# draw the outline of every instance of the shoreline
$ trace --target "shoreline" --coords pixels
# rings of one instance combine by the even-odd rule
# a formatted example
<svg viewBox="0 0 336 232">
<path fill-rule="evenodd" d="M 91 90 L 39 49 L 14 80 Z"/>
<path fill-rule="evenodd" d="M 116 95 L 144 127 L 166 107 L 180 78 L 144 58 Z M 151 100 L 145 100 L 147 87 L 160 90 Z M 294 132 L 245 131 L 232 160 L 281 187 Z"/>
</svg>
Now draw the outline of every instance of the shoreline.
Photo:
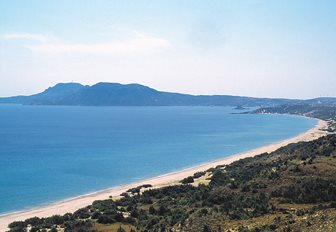
<svg viewBox="0 0 336 232">
<path fill-rule="evenodd" d="M 94 201 L 107 199 L 111 196 L 114 198 L 119 197 L 121 193 L 125 192 L 129 189 L 135 187 L 145 184 L 151 184 L 155 188 L 176 184 L 179 181 L 186 177 L 191 176 L 195 173 L 200 171 L 204 171 L 210 168 L 220 165 L 229 164 L 240 159 L 251 157 L 262 153 L 275 151 L 276 150 L 291 143 L 294 143 L 302 141 L 311 141 L 327 134 L 327 132 L 320 129 L 327 129 L 328 124 L 327 122 L 319 119 L 317 119 L 317 124 L 309 130 L 294 137 L 244 152 L 236 154 L 217 160 L 173 172 L 123 185 L 99 191 L 60 201 L 43 206 L 26 210 L 0 215 L 0 231 L 6 231 L 8 224 L 14 221 L 21 221 L 33 217 L 46 217 L 58 214 L 61 215 L 69 212 L 71 213 L 82 207 L 89 205 Z"/>
</svg>

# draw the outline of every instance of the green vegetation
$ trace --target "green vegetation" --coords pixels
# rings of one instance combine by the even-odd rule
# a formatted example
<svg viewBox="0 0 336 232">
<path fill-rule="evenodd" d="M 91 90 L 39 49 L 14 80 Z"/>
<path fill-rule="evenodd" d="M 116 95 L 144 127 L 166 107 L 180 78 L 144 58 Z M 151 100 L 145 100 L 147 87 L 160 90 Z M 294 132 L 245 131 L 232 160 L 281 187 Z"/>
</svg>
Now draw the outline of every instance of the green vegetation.
<svg viewBox="0 0 336 232">
<path fill-rule="evenodd" d="M 229 165 L 221 166 L 208 170 L 210 181 L 207 185 L 201 184 L 196 187 L 190 184 L 196 179 L 204 176 L 205 172 L 198 173 L 183 180 L 181 185 L 172 186 L 155 189 L 147 189 L 147 185 L 132 189 L 123 194 L 123 198 L 115 201 L 111 199 L 96 201 L 91 205 L 76 211 L 72 214 L 68 214 L 46 218 L 33 218 L 20 222 L 14 222 L 9 225 L 11 231 L 26 231 L 28 224 L 35 231 L 181 231 L 315 231 L 336 231 L 336 135 L 329 135 L 314 141 L 291 144 L 272 153 L 267 153 L 251 158 L 242 159 Z"/>
</svg>

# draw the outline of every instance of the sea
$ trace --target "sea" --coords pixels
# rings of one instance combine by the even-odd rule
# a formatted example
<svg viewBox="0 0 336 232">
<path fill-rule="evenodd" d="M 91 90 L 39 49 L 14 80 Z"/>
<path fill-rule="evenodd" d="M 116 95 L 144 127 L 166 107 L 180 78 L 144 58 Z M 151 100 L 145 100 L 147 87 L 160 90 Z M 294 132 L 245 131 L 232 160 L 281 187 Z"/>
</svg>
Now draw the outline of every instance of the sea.
<svg viewBox="0 0 336 232">
<path fill-rule="evenodd" d="M 317 120 L 300 116 L 261 114 L 243 114 L 231 107 L 93 107 L 71 106 L 29 106 L 0 104 L 0 214 L 4 214 L 40 206 L 65 199 L 141 180 L 205 163 L 292 137 L 308 130 L 317 124 Z"/>
</svg>

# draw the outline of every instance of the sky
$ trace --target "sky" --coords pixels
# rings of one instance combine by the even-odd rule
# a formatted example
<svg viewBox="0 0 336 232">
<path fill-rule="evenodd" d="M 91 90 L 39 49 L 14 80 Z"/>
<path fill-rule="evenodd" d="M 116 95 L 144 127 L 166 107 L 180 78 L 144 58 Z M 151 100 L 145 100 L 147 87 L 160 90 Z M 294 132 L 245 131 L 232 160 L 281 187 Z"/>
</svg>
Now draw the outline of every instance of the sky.
<svg viewBox="0 0 336 232">
<path fill-rule="evenodd" d="M 138 83 L 160 90 L 196 94 L 212 94 L 293 98 L 336 97 L 336 1 L 320 0 L 263 0 L 168 0 L 132 0 L 47 0 L 0 0 L 0 96 L 27 95 L 39 92 L 60 82 L 78 82 L 88 86 L 99 82 Z"/>
</svg>

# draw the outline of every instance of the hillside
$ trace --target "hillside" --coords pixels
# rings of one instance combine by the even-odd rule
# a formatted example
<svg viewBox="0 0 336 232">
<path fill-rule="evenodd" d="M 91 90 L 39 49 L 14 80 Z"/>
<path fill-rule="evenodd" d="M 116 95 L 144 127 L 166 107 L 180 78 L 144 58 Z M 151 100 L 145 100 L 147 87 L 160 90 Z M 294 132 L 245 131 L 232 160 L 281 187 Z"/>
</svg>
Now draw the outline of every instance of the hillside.
<svg viewBox="0 0 336 232">
<path fill-rule="evenodd" d="M 284 104 L 300 102 L 298 100 L 261 98 L 257 98 L 236 96 L 224 95 L 193 95 L 158 91 L 149 87 L 137 84 L 130 84 L 124 85 L 117 83 L 100 83 L 90 86 L 86 86 L 76 83 L 61 83 L 47 89 L 43 92 L 29 96 L 21 96 L 0 98 L 0 103 L 10 103 L 34 105 L 70 105 L 93 106 L 239 106 L 244 107 L 267 106 L 274 106 Z"/>
<path fill-rule="evenodd" d="M 66 97 L 70 96 L 77 93 L 79 91 L 84 88 L 86 87 L 82 85 L 77 83 L 60 83 L 52 87 L 50 87 L 44 91 L 40 93 L 28 96 L 24 96 L 6 97 L 0 98 L 0 103 L 12 103 L 19 104 L 40 105 L 52 105 L 56 104 Z"/>
</svg>

